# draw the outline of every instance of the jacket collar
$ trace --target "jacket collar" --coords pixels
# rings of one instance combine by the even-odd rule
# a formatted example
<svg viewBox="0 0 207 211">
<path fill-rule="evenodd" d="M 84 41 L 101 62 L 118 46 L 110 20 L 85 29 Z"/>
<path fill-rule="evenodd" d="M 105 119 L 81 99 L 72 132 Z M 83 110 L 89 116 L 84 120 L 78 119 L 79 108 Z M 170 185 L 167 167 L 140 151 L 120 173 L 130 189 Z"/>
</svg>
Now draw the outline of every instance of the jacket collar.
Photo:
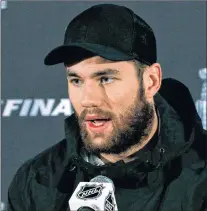
<svg viewBox="0 0 207 211">
<path fill-rule="evenodd" d="M 184 131 L 184 127 L 179 117 L 176 112 L 166 101 L 159 93 L 155 97 L 155 103 L 159 112 L 161 120 L 161 126 L 160 124 L 161 129 L 158 142 L 156 146 L 153 150 L 153 160 L 150 166 L 150 169 L 153 165 L 155 169 L 165 165 L 169 160 L 183 152 L 187 148 L 191 146 L 193 139 L 193 133 L 191 137 L 187 142 L 185 139 Z M 77 158 L 81 159 L 79 155 L 79 149 L 81 149 L 80 135 L 77 121 L 73 113 L 73 115 L 67 119 L 66 118 L 65 124 L 67 144 L 67 152 L 70 157 Z M 91 169 L 95 169 L 95 171 L 101 167 L 94 166 L 91 164 L 86 162 L 82 162 L 84 169 L 86 165 Z M 148 157 L 150 156 L 148 152 Z"/>
<path fill-rule="evenodd" d="M 185 133 L 184 126 L 180 118 L 177 113 L 167 102 L 159 93 L 154 97 L 156 107 L 157 107 L 160 118 L 161 119 L 160 124 L 160 130 L 158 140 L 159 140 L 155 148 L 158 153 L 163 152 L 165 153 L 165 159 L 166 161 L 173 157 L 173 155 L 178 154 L 180 150 L 192 144 L 192 138 L 185 140 Z M 65 120 L 65 131 L 67 143 L 67 154 L 70 159 L 76 158 L 80 156 L 81 142 L 79 128 L 77 120 L 73 114 Z M 158 165 L 158 161 L 153 164 Z M 193 137 L 193 131 L 192 131 L 191 137 Z M 67 165 L 67 162 L 64 164 Z"/>
</svg>

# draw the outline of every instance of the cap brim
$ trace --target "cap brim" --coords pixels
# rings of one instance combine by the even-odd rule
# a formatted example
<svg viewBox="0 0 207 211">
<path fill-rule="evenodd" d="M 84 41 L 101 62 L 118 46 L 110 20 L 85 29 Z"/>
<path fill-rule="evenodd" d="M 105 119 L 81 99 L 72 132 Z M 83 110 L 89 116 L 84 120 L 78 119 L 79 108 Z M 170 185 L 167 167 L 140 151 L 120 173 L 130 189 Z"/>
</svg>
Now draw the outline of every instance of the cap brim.
<svg viewBox="0 0 207 211">
<path fill-rule="evenodd" d="M 81 58 L 81 52 L 86 51 L 95 55 L 97 55 L 109 60 L 116 61 L 130 60 L 135 58 L 134 56 L 130 55 L 129 55 L 114 48 L 100 45 L 96 44 L 86 43 L 74 43 L 70 45 L 63 45 L 58 47 L 54 49 L 45 57 L 44 62 L 45 65 L 53 65 L 61 63 L 67 62 L 67 64 L 71 64 Z"/>
</svg>

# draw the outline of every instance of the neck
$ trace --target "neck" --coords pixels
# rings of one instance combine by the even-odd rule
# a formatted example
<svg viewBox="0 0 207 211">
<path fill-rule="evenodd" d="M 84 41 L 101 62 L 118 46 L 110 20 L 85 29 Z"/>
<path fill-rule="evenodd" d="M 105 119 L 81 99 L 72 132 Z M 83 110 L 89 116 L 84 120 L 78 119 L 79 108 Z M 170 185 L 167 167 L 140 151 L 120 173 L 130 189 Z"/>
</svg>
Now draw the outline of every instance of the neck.
<svg viewBox="0 0 207 211">
<path fill-rule="evenodd" d="M 142 139 L 137 142 L 139 143 L 131 147 L 127 150 L 126 151 L 119 154 L 112 154 L 102 153 L 100 154 L 100 158 L 106 163 L 115 163 L 121 160 L 122 160 L 126 163 L 131 161 L 135 159 L 134 158 L 130 158 L 131 155 L 137 152 L 142 149 L 145 145 L 147 145 L 154 135 L 155 134 L 158 127 L 158 119 L 155 109 L 154 112 L 154 116 L 151 127 L 150 125 L 148 129 L 148 131 L 149 131 L 147 136 L 143 137 Z"/>
</svg>

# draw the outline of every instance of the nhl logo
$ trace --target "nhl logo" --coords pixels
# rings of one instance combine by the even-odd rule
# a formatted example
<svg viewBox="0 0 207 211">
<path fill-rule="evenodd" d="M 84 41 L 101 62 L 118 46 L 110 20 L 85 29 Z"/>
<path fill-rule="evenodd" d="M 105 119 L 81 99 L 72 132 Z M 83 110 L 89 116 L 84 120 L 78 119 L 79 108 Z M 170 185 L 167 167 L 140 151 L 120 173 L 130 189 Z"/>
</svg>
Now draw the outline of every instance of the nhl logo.
<svg viewBox="0 0 207 211">
<path fill-rule="evenodd" d="M 105 202 L 104 211 L 115 211 L 115 205 L 114 200 L 112 196 L 112 192 L 110 192 L 106 198 Z"/>
<path fill-rule="evenodd" d="M 97 185 L 93 184 L 95 185 L 88 185 L 82 186 L 80 191 L 78 191 L 77 196 L 80 199 L 86 200 L 89 199 L 94 199 L 99 197 L 102 193 L 103 188 L 104 188 L 102 184 L 101 185 Z"/>
</svg>

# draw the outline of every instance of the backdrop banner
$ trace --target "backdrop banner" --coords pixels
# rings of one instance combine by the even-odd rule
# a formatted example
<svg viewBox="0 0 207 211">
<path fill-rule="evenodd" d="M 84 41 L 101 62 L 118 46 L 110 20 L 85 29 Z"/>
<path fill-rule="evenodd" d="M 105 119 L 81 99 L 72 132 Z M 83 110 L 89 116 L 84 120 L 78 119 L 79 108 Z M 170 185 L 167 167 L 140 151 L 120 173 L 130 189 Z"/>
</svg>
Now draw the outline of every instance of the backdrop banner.
<svg viewBox="0 0 207 211">
<path fill-rule="evenodd" d="M 96 4 L 105 2 L 97 1 L 70 1 L 18 1 L 6 2 L 1 0 L 1 16 L 2 20 L 1 25 L 1 43 L 2 47 L 1 68 L 1 109 L 2 125 L 1 132 L 2 160 L 1 189 L 3 202 L 7 202 L 7 195 L 8 187 L 14 175 L 19 167 L 26 161 L 64 138 L 64 119 L 73 112 L 67 93 L 67 81 L 64 66 L 61 64 L 53 66 L 45 66 L 43 60 L 47 53 L 55 47 L 63 43 L 64 32 L 69 22 L 78 14 L 82 11 Z M 157 42 L 158 61 L 161 65 L 164 78 L 169 77 L 178 79 L 185 84 L 189 88 L 203 121 L 204 127 L 206 127 L 206 33 L 206 2 L 186 2 L 157 2 L 115 1 L 111 3 L 127 6 L 144 19 L 154 30 Z"/>
</svg>

